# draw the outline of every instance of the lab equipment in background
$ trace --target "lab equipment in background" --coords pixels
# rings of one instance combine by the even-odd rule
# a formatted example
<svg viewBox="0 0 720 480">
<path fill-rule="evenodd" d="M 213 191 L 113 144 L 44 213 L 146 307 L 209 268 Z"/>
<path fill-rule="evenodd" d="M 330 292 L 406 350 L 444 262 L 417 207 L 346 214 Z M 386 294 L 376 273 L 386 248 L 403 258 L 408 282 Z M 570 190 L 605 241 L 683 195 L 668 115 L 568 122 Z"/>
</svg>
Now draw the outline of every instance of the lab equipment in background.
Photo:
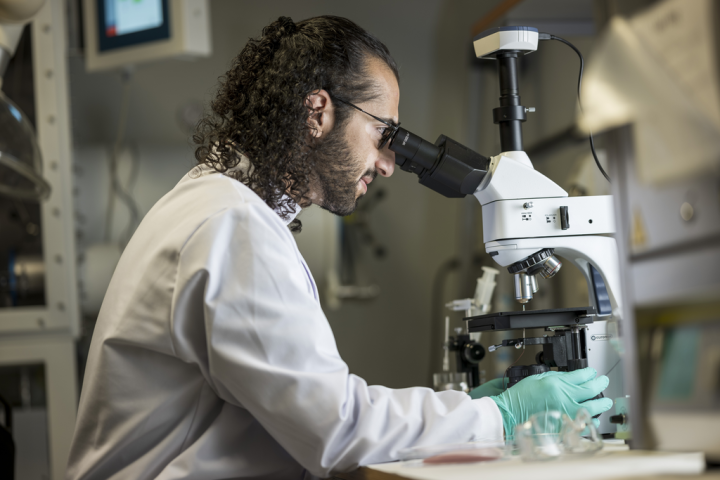
<svg viewBox="0 0 720 480">
<path fill-rule="evenodd" d="M 12 436 L 12 408 L 4 397 L 0 396 L 0 404 L 2 407 L 4 418 L 0 430 L 0 474 L 4 478 L 13 479 L 15 474 L 15 443 Z"/>
<path fill-rule="evenodd" d="M 491 303 L 492 297 L 496 284 L 495 277 L 499 274 L 498 270 L 491 267 L 482 266 L 483 276 L 477 279 L 476 287 L 473 298 L 455 300 L 447 304 L 446 307 L 454 311 L 464 311 L 467 316 L 480 315 L 488 313 L 491 309 Z"/>
<path fill-rule="evenodd" d="M 73 201 L 69 102 L 67 90 L 67 66 L 65 2 L 26 0 L 0 0 L 0 65 L 3 71 L 3 94 L 12 99 L 0 103 L 0 268 L 0 369 L 2 393 L 27 391 L 24 370 L 43 372 L 41 381 L 29 382 L 41 391 L 26 403 L 25 395 L 8 398 L 13 407 L 13 435 L 16 446 L 16 477 L 63 479 L 74 426 L 78 396 L 75 341 L 80 328 L 75 263 L 75 223 Z"/>
<path fill-rule="evenodd" d="M 468 386 L 470 390 L 479 386 L 484 380 L 481 375 L 479 364 L 485 355 L 485 350 L 481 344 L 466 333 L 462 333 L 462 328 L 455 328 L 455 336 L 449 336 L 446 341 L 445 346 L 447 352 L 455 352 L 455 363 L 457 372 L 466 376 Z"/>
<path fill-rule="evenodd" d="M 364 274 L 362 267 L 369 255 L 378 261 L 386 257 L 387 251 L 384 245 L 377 239 L 371 224 L 371 213 L 375 208 L 386 196 L 385 190 L 379 189 L 365 195 L 363 199 L 352 214 L 336 220 L 339 230 L 336 237 L 339 241 L 339 251 L 337 256 L 331 258 L 322 290 L 321 301 L 331 309 L 336 309 L 340 307 L 343 301 L 366 301 L 375 299 L 380 293 L 380 287 Z M 305 251 L 298 240 L 301 251 Z M 305 248 L 308 242 L 304 242 Z"/>
<path fill-rule="evenodd" d="M 631 123 L 636 175 L 641 182 L 656 185 L 716 172 L 720 164 L 720 84 L 717 31 L 718 19 L 717 2 L 710 0 L 698 0 L 688 3 L 681 0 L 662 1 L 629 19 L 613 17 L 593 53 L 593 60 L 588 66 L 582 100 L 585 113 L 579 112 L 578 125 L 584 132 L 605 131 Z"/>
<path fill-rule="evenodd" d="M 35 16 L 45 3 L 45 0 L 4 0 L 0 2 L 0 73 L 4 74 L 5 70 L 14 54 L 21 37 L 25 25 Z"/>
<path fill-rule="evenodd" d="M 469 360 L 463 361 L 463 354 L 466 342 L 470 354 L 473 354 L 473 345 L 469 343 L 469 338 L 466 334 L 461 340 L 461 333 L 462 329 L 456 329 L 457 338 L 449 335 L 450 325 L 450 318 L 446 315 L 444 323 L 443 362 L 443 371 L 438 373 L 433 374 L 433 387 L 435 391 L 454 390 L 463 391 L 467 393 L 478 384 L 477 375 L 477 362 L 473 362 Z M 450 351 L 457 351 L 456 360 L 457 372 L 450 372 Z M 484 349 L 481 355 L 480 360 L 484 355 Z M 465 368 L 467 363 L 469 368 Z"/>
<path fill-rule="evenodd" d="M 610 417 L 610 422 L 617 425 L 616 439 L 630 440 L 632 434 L 630 428 L 630 420 L 631 416 L 629 411 L 630 407 L 629 402 L 630 397 L 626 396 L 625 398 L 615 398 L 614 415 Z"/>
<path fill-rule="evenodd" d="M 74 263 L 72 199 L 69 182 L 69 119 L 65 86 L 65 64 L 53 52 L 62 50 L 65 44 L 56 38 L 64 35 L 64 25 L 57 27 L 53 21 L 63 22 L 62 12 L 53 12 L 59 6 L 35 0 L 30 1 L 0 0 L 0 67 L 7 80 L 4 90 L 10 88 L 20 103 L 30 107 L 35 118 L 41 119 L 34 128 L 29 118 L 12 101 L 0 102 L 0 229 L 0 305 L 0 328 L 3 332 L 28 333 L 49 330 L 77 332 Z M 27 34 L 23 35 L 23 29 L 33 16 L 31 45 Z M 31 72 L 44 72 L 44 76 L 36 73 L 33 84 L 27 76 Z M 44 161 L 41 152 L 51 152 L 52 156 Z M 44 29 L 37 28 L 37 18 L 42 18 Z M 11 58 L 19 46 L 18 56 Z"/>
<path fill-rule="evenodd" d="M 718 328 L 720 324 L 720 177 L 718 169 L 720 146 L 720 82 L 718 76 L 720 5 L 712 0 L 663 0 L 630 18 L 613 18 L 598 41 L 588 68 L 583 100 L 585 112 L 577 121 L 582 128 L 593 129 L 605 147 L 613 178 L 612 188 L 616 206 L 621 272 L 625 297 L 623 305 L 623 335 L 627 352 L 623 363 L 627 383 L 626 414 L 633 448 L 702 451 L 713 462 L 720 460 L 720 429 Z"/>
<path fill-rule="evenodd" d="M 22 306 L 42 304 L 44 300 L 45 280 L 45 267 L 42 255 L 36 254 L 17 254 L 11 249 L 8 256 L 8 265 L 7 272 L 0 273 L 0 292 L 6 293 L 8 298 L 0 302 L 0 307 Z"/>
<path fill-rule="evenodd" d="M 469 394 L 470 388 L 468 385 L 467 376 L 465 372 L 451 372 L 447 371 L 433 374 L 433 389 L 436 391 L 445 391 L 449 390 L 462 391 Z"/>
<path fill-rule="evenodd" d="M 23 111 L 9 99 L 4 93 L 0 92 L 0 195 L 15 199 L 36 201 L 46 199 L 50 193 L 50 187 L 46 180 L 42 177 L 43 165 L 34 130 Z"/>
<path fill-rule="evenodd" d="M 476 388 L 485 381 L 479 367 L 479 362 L 485 357 L 485 350 L 479 342 L 481 333 L 463 333 L 462 328 L 455 328 L 455 336 L 449 336 L 449 317 L 445 317 L 445 325 L 443 371 L 449 371 L 449 352 L 455 352 L 455 362 L 456 370 L 466 375 L 468 384 L 470 389 Z M 491 308 L 491 299 L 496 285 L 495 277 L 499 272 L 494 268 L 482 266 L 483 276 L 477 279 L 476 288 L 473 298 L 460 299 L 447 303 L 446 307 L 453 311 L 463 311 L 467 317 L 488 312 Z"/>
<path fill-rule="evenodd" d="M 385 190 L 371 191 L 359 204 L 353 215 L 341 218 L 315 206 L 303 209 L 298 218 L 302 221 L 303 227 L 302 233 L 294 238 L 319 288 L 321 301 L 324 307 L 331 310 L 339 309 L 345 302 L 372 301 L 380 295 L 380 287 L 362 266 L 369 261 L 384 260 L 387 250 L 372 228 L 372 211 L 385 197 Z"/>
<path fill-rule="evenodd" d="M 42 176 L 42 160 L 34 129 L 24 112 L 2 92 L 0 92 L 0 194 L 15 199 L 36 201 L 46 199 L 50 192 L 50 186 Z M 0 3 L 0 77 L 4 76 L 7 67 L 16 50 L 25 26 L 44 4 L 44 0 L 5 0 Z"/>
<path fill-rule="evenodd" d="M 186 59 L 209 56 L 212 51 L 208 0 L 145 0 L 141 2 L 117 0 L 83 0 L 85 51 L 88 71 L 104 70 L 168 58 L 176 57 Z"/>
<path fill-rule="evenodd" d="M 399 126 L 388 144 L 401 169 L 418 175 L 420 183 L 447 197 L 456 198 L 471 194 L 482 204 L 484 246 L 495 261 L 516 276 L 516 300 L 525 307 L 539 287 L 536 277 L 552 278 L 563 265 L 556 255 L 570 261 L 582 271 L 587 281 L 590 305 L 577 311 L 549 310 L 529 312 L 507 326 L 503 322 L 508 318 L 500 316 L 487 328 L 520 329 L 560 326 L 569 331 L 555 339 L 568 338 L 552 350 L 553 358 L 539 359 L 562 369 L 571 370 L 590 365 L 601 374 L 610 375 L 610 385 L 605 393 L 611 398 L 623 396 L 622 368 L 616 368 L 620 360 L 618 353 L 608 346 L 617 339 L 622 301 L 616 240 L 611 236 L 616 231 L 612 196 L 571 197 L 553 181 L 536 171 L 523 149 L 521 124 L 534 109 L 521 106 L 518 85 L 518 58 L 537 49 L 539 39 L 559 39 L 530 27 L 500 27 L 482 33 L 473 41 L 477 57 L 498 61 L 501 106 L 493 110 L 494 122 L 499 125 L 502 153 L 492 158 L 484 157 L 442 135 L 433 145 Z M 609 434 L 616 430 L 605 413 L 601 417 L 600 432 Z M 481 331 L 479 323 L 489 319 L 469 317 L 468 332 Z M 547 324 L 548 317 L 556 321 L 559 314 L 569 316 L 553 326 Z M 560 349 L 566 346 L 571 349 L 562 356 Z M 565 364 L 560 367 L 555 358 Z M 519 369 L 530 374 L 531 369 Z"/>
</svg>

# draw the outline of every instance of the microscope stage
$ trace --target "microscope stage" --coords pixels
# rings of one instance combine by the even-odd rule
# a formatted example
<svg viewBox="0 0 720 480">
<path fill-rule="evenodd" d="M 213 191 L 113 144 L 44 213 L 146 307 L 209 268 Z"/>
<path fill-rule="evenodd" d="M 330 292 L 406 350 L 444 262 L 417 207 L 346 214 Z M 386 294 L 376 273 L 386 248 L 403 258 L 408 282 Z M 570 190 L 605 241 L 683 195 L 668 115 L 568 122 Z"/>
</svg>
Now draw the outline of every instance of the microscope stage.
<svg viewBox="0 0 720 480">
<path fill-rule="evenodd" d="M 521 329 L 556 327 L 567 327 L 591 324 L 595 315 L 594 306 L 571 308 L 524 311 L 500 312 L 464 318 L 467 323 L 469 332 L 502 331 Z"/>
</svg>

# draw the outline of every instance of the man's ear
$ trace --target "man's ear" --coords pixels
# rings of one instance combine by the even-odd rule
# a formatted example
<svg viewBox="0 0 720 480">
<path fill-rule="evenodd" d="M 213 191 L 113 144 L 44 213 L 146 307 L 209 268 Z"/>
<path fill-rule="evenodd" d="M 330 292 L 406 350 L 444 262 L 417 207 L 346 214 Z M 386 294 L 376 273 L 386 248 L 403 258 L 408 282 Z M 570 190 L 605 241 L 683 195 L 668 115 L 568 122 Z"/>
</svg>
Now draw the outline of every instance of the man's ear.
<svg viewBox="0 0 720 480">
<path fill-rule="evenodd" d="M 310 113 L 307 123 L 310 126 L 313 137 L 319 138 L 328 133 L 334 127 L 334 106 L 329 94 L 326 90 L 322 89 L 310 94 L 307 98 L 305 103 Z"/>
</svg>

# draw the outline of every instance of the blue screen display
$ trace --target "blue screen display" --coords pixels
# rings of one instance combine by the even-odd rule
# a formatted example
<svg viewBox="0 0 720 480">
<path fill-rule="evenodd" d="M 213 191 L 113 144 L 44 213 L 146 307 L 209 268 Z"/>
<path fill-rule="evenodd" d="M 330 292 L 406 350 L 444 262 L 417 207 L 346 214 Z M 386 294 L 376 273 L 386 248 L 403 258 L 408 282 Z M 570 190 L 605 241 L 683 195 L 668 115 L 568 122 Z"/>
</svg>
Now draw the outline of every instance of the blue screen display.
<svg viewBox="0 0 720 480">
<path fill-rule="evenodd" d="M 97 0 L 98 14 L 99 48 L 101 52 L 170 38 L 168 0 Z"/>
</svg>

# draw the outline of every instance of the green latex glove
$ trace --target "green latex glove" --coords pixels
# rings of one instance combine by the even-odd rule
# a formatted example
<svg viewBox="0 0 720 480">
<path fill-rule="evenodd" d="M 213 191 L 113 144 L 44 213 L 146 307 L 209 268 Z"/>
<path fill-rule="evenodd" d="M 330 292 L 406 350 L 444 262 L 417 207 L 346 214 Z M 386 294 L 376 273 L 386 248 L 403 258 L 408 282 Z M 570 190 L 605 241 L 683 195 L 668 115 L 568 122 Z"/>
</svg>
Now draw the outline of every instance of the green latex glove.
<svg viewBox="0 0 720 480">
<path fill-rule="evenodd" d="M 592 417 L 610 409 L 613 405 L 613 401 L 607 397 L 595 400 L 587 400 L 595 397 L 609 385 L 609 379 L 605 376 L 596 377 L 597 372 L 591 367 L 571 372 L 560 372 L 552 371 L 527 377 L 498 395 L 491 397 L 498 406 L 502 414 L 505 434 L 509 436 L 513 435 L 515 425 L 525 422 L 532 415 L 538 412 L 554 410 L 566 413 L 574 419 L 578 408 L 585 408 Z"/>
<path fill-rule="evenodd" d="M 472 399 L 478 399 L 484 397 L 495 396 L 501 394 L 505 389 L 503 386 L 503 378 L 498 378 L 486 382 L 469 392 L 469 394 Z"/>
</svg>

